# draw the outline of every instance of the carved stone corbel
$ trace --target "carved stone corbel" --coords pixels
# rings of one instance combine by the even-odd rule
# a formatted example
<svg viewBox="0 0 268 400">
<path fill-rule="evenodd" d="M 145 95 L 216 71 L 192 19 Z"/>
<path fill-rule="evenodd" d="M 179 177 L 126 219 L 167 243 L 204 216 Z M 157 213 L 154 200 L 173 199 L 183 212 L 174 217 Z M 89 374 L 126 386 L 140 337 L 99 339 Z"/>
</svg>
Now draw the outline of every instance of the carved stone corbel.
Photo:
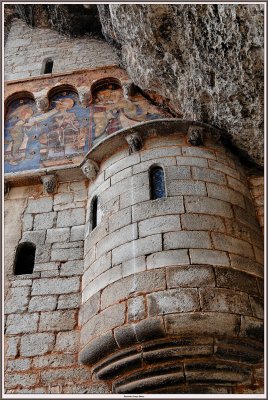
<svg viewBox="0 0 268 400">
<path fill-rule="evenodd" d="M 35 96 L 35 100 L 37 109 L 39 112 L 44 112 L 48 111 L 49 107 L 49 101 L 46 94 L 40 94 Z"/>
<path fill-rule="evenodd" d="M 55 192 L 56 191 L 57 183 L 57 179 L 55 175 L 51 174 L 52 175 L 46 175 L 41 177 L 41 178 L 43 185 L 43 190 L 44 194 L 50 194 Z"/>
<path fill-rule="evenodd" d="M 203 132 L 204 128 L 199 126 L 191 125 L 188 129 L 187 136 L 189 143 L 190 143 L 194 146 L 204 145 L 203 144 Z"/>
<path fill-rule="evenodd" d="M 78 93 L 80 102 L 83 107 L 87 107 L 89 105 L 91 97 L 91 94 L 90 89 L 89 89 L 86 87 L 79 87 L 78 89 Z"/>
<path fill-rule="evenodd" d="M 124 137 L 129 145 L 129 154 L 140 151 L 141 150 L 143 145 L 141 136 L 137 133 L 132 133 Z"/>
<path fill-rule="evenodd" d="M 81 167 L 82 171 L 88 180 L 93 181 L 96 177 L 99 170 L 99 166 L 98 165 L 95 161 L 88 159 L 81 165 Z"/>
</svg>

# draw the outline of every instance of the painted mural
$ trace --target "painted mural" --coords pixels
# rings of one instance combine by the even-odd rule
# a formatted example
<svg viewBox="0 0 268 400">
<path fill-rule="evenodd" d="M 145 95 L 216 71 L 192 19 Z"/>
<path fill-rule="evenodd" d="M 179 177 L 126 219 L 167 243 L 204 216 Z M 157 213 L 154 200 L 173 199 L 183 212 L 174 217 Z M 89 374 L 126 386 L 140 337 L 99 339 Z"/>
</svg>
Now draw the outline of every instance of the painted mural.
<svg viewBox="0 0 268 400">
<path fill-rule="evenodd" d="M 4 146 L 5 150 L 5 172 L 15 172 L 64 165 L 80 163 L 93 144 L 104 137 L 124 128 L 132 126 L 144 121 L 161 118 L 165 115 L 155 107 L 150 105 L 148 101 L 139 94 L 133 96 L 131 100 L 125 99 L 121 88 L 111 84 L 97 90 L 93 95 L 92 103 L 85 107 L 81 107 L 78 96 L 75 92 L 68 90 L 63 91 L 53 96 L 50 100 L 50 110 L 45 113 L 38 113 L 34 100 L 27 98 L 14 101 L 9 105 L 6 118 Z"/>
</svg>

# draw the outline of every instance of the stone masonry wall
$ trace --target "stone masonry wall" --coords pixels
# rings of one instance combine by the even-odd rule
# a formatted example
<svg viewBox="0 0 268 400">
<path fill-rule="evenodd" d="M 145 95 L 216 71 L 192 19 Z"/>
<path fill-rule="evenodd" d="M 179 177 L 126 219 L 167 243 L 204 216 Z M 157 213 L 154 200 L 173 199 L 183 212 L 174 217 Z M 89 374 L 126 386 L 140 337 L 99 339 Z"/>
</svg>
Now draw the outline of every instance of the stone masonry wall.
<svg viewBox="0 0 268 400">
<path fill-rule="evenodd" d="M 5 232 L 6 295 L 5 300 L 5 393 L 81 393 L 98 393 L 107 392 L 107 387 L 103 384 L 92 384 L 89 368 L 78 365 L 78 350 L 80 331 L 78 325 L 78 312 L 81 301 L 81 278 L 83 271 L 84 228 L 87 193 L 85 181 L 60 183 L 57 192 L 53 195 L 42 195 L 42 185 L 12 188 L 5 199 L 5 211 L 7 222 Z M 36 256 L 33 274 L 13 276 L 13 267 L 15 252 L 18 242 L 30 241 L 36 244 Z M 12 215 L 16 223 L 11 225 Z M 18 202 L 20 206 L 18 211 L 16 206 Z"/>
<path fill-rule="evenodd" d="M 251 176 L 247 179 L 249 180 L 249 185 L 254 202 L 257 216 L 260 225 L 264 233 L 264 177 L 256 176 Z"/>
<path fill-rule="evenodd" d="M 149 366 L 143 341 L 157 339 L 172 335 L 204 336 L 208 341 L 201 357 L 217 357 L 222 349 L 212 341 L 219 335 L 255 339 L 254 329 L 258 330 L 262 324 L 263 302 L 262 298 L 263 256 L 263 245 L 261 231 L 255 215 L 255 211 L 245 174 L 237 159 L 222 147 L 206 139 L 205 147 L 195 147 L 188 145 L 184 136 L 148 139 L 140 152 L 129 155 L 127 148 L 119 150 L 100 165 L 100 171 L 94 183 L 89 187 L 85 237 L 85 264 L 82 282 L 82 304 L 79 320 L 81 327 L 81 361 L 87 364 L 96 364 L 95 371 L 97 377 L 108 379 L 120 377 L 119 356 L 115 358 L 114 367 L 108 368 L 110 354 L 135 345 L 137 354 L 135 362 L 122 355 L 122 376 L 127 370 L 128 363 L 137 368 L 144 363 Z M 165 173 L 167 198 L 150 200 L 149 179 L 149 168 L 155 164 L 163 166 Z M 136 393 L 137 388 L 129 377 L 127 384 L 123 379 L 113 383 L 113 393 Z M 101 220 L 95 229 L 91 229 L 90 210 L 93 197 L 98 196 Z M 192 365 L 186 363 L 182 369 L 191 383 Z M 139 387 L 140 393 L 151 385 L 148 380 Z M 246 359 L 249 347 L 244 348 Z M 181 379 L 185 376 L 180 369 Z M 141 371 L 138 379 L 143 379 Z M 237 379 L 243 382 L 244 376 Z M 205 363 L 201 369 L 207 368 Z"/>
<path fill-rule="evenodd" d="M 76 70 L 76 69 L 89 68 L 114 64 L 118 64 L 118 59 L 113 49 L 105 42 L 87 37 L 79 38 L 69 38 L 49 29 L 39 28 L 31 28 L 22 21 L 17 19 L 12 22 L 12 26 L 5 46 L 5 80 L 12 80 L 37 76 L 41 74 L 44 60 L 51 57 L 54 62 L 53 69 L 53 73 Z"/>
</svg>

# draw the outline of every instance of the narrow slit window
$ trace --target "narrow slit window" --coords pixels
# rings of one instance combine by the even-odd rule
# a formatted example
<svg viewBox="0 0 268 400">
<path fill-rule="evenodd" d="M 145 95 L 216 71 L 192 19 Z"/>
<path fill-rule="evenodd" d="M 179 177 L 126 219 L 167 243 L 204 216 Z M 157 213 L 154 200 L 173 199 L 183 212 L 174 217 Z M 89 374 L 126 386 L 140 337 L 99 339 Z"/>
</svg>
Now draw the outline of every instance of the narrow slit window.
<svg viewBox="0 0 268 400">
<path fill-rule="evenodd" d="M 16 252 L 15 258 L 14 273 L 16 275 L 31 274 L 33 273 L 35 257 L 36 247 L 33 243 L 29 242 L 25 242 L 18 245 Z"/>
<path fill-rule="evenodd" d="M 52 73 L 53 67 L 53 61 L 52 59 L 48 59 L 47 61 L 46 59 L 44 70 L 44 74 L 47 74 Z"/>
<path fill-rule="evenodd" d="M 92 222 L 92 231 L 97 226 L 98 222 L 98 198 L 96 197 L 94 197 L 92 201 L 92 206 L 91 210 L 92 216 L 91 218 Z"/>
<path fill-rule="evenodd" d="M 152 200 L 160 198 L 166 197 L 165 184 L 164 173 L 163 168 L 159 166 L 156 166 L 150 169 L 150 182 L 151 198 Z"/>
</svg>

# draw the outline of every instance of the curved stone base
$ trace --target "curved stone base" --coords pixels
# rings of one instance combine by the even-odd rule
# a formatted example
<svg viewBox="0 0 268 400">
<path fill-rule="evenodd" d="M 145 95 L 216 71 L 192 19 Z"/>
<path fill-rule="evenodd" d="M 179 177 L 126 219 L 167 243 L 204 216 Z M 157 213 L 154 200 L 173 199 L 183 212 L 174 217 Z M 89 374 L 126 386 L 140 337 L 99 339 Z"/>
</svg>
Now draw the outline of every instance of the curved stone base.
<svg viewBox="0 0 268 400">
<path fill-rule="evenodd" d="M 175 337 L 150 341 L 137 346 L 133 346 L 112 354 L 94 366 L 93 371 L 96 379 L 113 381 L 113 393 L 121 394 L 126 393 L 213 393 L 221 392 L 222 388 L 231 388 L 243 384 L 251 384 L 255 367 L 262 361 L 262 345 L 254 340 L 234 338 L 230 339 L 222 337 L 203 337 L 186 338 Z"/>
</svg>

